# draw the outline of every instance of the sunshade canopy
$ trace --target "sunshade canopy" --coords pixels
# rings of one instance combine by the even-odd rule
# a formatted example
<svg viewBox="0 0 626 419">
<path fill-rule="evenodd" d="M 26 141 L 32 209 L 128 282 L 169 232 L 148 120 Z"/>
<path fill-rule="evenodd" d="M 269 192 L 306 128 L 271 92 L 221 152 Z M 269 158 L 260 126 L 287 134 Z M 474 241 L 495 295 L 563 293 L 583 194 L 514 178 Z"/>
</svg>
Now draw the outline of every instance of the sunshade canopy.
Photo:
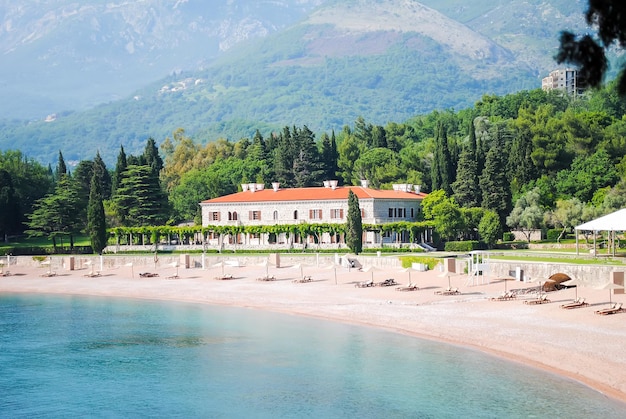
<svg viewBox="0 0 626 419">
<path fill-rule="evenodd" d="M 626 231 L 626 208 L 625 208 L 590 221 L 575 227 L 575 230 L 592 231 Z"/>
</svg>

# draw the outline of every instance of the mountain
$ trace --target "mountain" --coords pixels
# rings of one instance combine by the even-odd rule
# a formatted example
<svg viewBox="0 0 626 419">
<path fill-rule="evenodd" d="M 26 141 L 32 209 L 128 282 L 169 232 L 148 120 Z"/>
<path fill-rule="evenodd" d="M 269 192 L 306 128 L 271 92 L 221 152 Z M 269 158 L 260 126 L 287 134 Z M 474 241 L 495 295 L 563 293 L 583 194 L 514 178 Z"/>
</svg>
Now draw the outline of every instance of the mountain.
<svg viewBox="0 0 626 419">
<path fill-rule="evenodd" d="M 383 125 L 390 121 L 400 122 L 435 109 L 461 109 L 471 105 L 484 94 L 502 94 L 540 87 L 541 77 L 557 66 L 552 59 L 558 45 L 558 34 L 562 29 L 579 30 L 584 27 L 582 1 L 550 0 L 541 1 L 501 0 L 466 2 L 461 1 L 346 0 L 324 2 L 317 8 L 303 15 L 299 22 L 265 36 L 239 43 L 218 56 L 210 64 L 200 65 L 194 70 L 176 71 L 165 78 L 135 91 L 126 98 L 81 111 L 58 111 L 46 120 L 0 123 L 0 148 L 19 147 L 29 155 L 46 162 L 54 161 L 60 148 L 68 160 L 91 158 L 98 149 L 107 162 L 113 162 L 121 144 L 131 153 L 139 152 L 150 136 L 160 141 L 181 126 L 200 141 L 210 141 L 220 137 L 236 140 L 244 136 L 251 137 L 257 128 L 265 134 L 287 125 L 306 125 L 315 132 L 340 129 L 362 115 L 368 122 Z M 314 2 L 290 2 L 302 6 L 301 10 L 314 6 Z M 141 4 L 168 3 L 147 1 L 131 3 L 137 7 Z M 245 3 L 230 1 L 228 5 L 234 7 Z M 188 6 L 192 2 L 168 2 Z M 265 9 L 261 1 L 258 12 Z"/>
<path fill-rule="evenodd" d="M 250 1 L 205 0 L 144 0 L 140 1 L 54 0 L 0 0 L 0 88 L 13 100 L 0 102 L 0 114 L 10 118 L 28 118 L 65 110 L 84 109 L 102 103 L 126 97 L 139 87 L 181 70 L 197 69 L 210 63 L 223 52 L 245 40 L 266 36 L 290 25 L 304 17 L 308 11 L 322 3 L 321 0 Z"/>
</svg>

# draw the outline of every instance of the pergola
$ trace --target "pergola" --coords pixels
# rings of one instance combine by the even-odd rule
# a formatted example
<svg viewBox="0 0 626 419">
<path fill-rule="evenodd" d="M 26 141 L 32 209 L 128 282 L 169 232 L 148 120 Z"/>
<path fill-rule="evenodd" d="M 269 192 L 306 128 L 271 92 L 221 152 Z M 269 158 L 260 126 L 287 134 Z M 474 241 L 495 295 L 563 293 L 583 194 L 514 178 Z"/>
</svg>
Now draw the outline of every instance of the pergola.
<svg viewBox="0 0 626 419">
<path fill-rule="evenodd" d="M 615 257 L 615 240 L 616 232 L 621 231 L 626 231 L 626 208 L 614 212 L 575 227 L 576 233 L 579 231 L 592 231 L 594 234 L 594 256 L 596 253 L 596 236 L 598 231 L 609 231 L 609 240 L 611 255 Z M 579 254 L 579 247 L 578 234 L 576 234 L 576 251 L 577 255 Z"/>
</svg>

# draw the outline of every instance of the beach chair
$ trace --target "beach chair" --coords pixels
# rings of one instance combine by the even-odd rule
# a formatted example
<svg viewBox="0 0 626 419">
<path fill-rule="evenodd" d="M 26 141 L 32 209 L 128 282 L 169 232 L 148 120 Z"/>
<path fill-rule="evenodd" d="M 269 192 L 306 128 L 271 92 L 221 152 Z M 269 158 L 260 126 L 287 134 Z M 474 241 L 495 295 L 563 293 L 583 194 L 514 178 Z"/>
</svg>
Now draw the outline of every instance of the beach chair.
<svg viewBox="0 0 626 419">
<path fill-rule="evenodd" d="M 398 285 L 393 278 L 390 278 L 378 283 L 378 286 L 384 287 Z"/>
<path fill-rule="evenodd" d="M 214 277 L 214 279 L 219 280 L 229 280 L 233 279 L 233 275 L 231 274 L 224 274 L 226 275 L 218 276 Z"/>
<path fill-rule="evenodd" d="M 56 276 L 56 272 L 55 271 L 51 271 L 49 270 L 39 276 L 44 277 L 52 277 Z"/>
<path fill-rule="evenodd" d="M 626 310 L 622 308 L 623 303 L 614 303 L 610 308 L 598 310 L 595 311 L 595 314 L 606 315 L 616 314 L 617 313 L 626 311 Z"/>
<path fill-rule="evenodd" d="M 460 294 L 460 290 L 459 292 L 458 288 L 451 288 L 449 287 L 443 290 L 435 291 L 434 294 L 439 295 L 447 295 L 445 296 L 454 295 Z"/>
<path fill-rule="evenodd" d="M 525 304 L 532 305 L 542 304 L 551 302 L 552 301 L 547 298 L 547 295 L 544 295 L 539 298 L 532 300 L 528 300 L 524 301 Z"/>
<path fill-rule="evenodd" d="M 372 287 L 375 285 L 373 280 L 369 280 L 367 281 L 359 282 L 355 284 L 355 287 L 360 288 Z"/>
<path fill-rule="evenodd" d="M 268 275 L 261 277 L 257 278 L 257 281 L 274 281 L 275 279 L 276 278 L 272 275 Z"/>
<path fill-rule="evenodd" d="M 397 291 L 414 291 L 419 290 L 419 287 L 416 285 L 410 283 L 406 286 L 395 287 Z"/>
<path fill-rule="evenodd" d="M 140 273 L 139 272 L 139 276 L 143 278 L 145 278 L 158 277 L 159 275 L 158 273 L 144 272 Z"/>
<path fill-rule="evenodd" d="M 572 309 L 584 307 L 589 305 L 590 304 L 586 303 L 585 298 L 581 297 L 580 297 L 573 301 L 573 302 L 561 305 L 560 308 L 567 309 Z"/>
<path fill-rule="evenodd" d="M 497 297 L 493 297 L 489 299 L 492 301 L 509 301 L 515 299 L 516 299 L 516 295 L 514 292 L 510 292 L 508 291 Z"/>
<path fill-rule="evenodd" d="M 303 283 L 312 282 L 312 277 L 310 276 L 303 276 L 305 277 L 294 279 L 293 282 L 296 283 Z"/>
</svg>

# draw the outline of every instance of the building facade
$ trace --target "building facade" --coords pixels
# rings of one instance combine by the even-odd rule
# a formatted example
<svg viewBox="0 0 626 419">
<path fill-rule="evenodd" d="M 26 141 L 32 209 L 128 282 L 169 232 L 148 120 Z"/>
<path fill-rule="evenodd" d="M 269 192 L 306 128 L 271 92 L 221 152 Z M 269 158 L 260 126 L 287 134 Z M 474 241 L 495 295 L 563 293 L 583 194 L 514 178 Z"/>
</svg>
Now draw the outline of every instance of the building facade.
<svg viewBox="0 0 626 419">
<path fill-rule="evenodd" d="M 337 181 L 325 181 L 323 187 L 295 188 L 280 188 L 280 184 L 274 183 L 272 189 L 266 189 L 263 184 L 243 184 L 240 192 L 200 202 L 202 217 L 202 226 L 252 226 L 298 224 L 302 223 L 315 224 L 345 224 L 348 211 L 348 197 L 350 190 L 358 197 L 363 224 L 382 224 L 403 221 L 417 221 L 421 202 L 426 195 L 419 190 L 419 186 L 403 184 L 394 186 L 394 190 L 380 190 L 369 188 L 366 181 L 360 186 L 337 186 Z M 343 242 L 343 237 L 326 233 L 319 237 L 300 237 L 283 233 L 274 236 L 269 234 L 263 235 L 242 234 L 237 237 L 228 237 L 225 244 L 258 245 L 277 245 L 290 247 L 299 244 L 306 246 L 313 243 L 323 247 L 339 247 Z M 408 243 L 407 234 L 364 232 L 364 244 L 379 245 L 383 243 Z M 209 237 L 214 242 L 218 237 Z"/>
<path fill-rule="evenodd" d="M 560 90 L 565 92 L 569 95 L 578 95 L 582 93 L 582 90 L 578 88 L 577 74 L 577 70 L 573 69 L 558 69 L 553 71 L 546 77 L 542 79 L 542 87 L 543 91 Z"/>
</svg>

